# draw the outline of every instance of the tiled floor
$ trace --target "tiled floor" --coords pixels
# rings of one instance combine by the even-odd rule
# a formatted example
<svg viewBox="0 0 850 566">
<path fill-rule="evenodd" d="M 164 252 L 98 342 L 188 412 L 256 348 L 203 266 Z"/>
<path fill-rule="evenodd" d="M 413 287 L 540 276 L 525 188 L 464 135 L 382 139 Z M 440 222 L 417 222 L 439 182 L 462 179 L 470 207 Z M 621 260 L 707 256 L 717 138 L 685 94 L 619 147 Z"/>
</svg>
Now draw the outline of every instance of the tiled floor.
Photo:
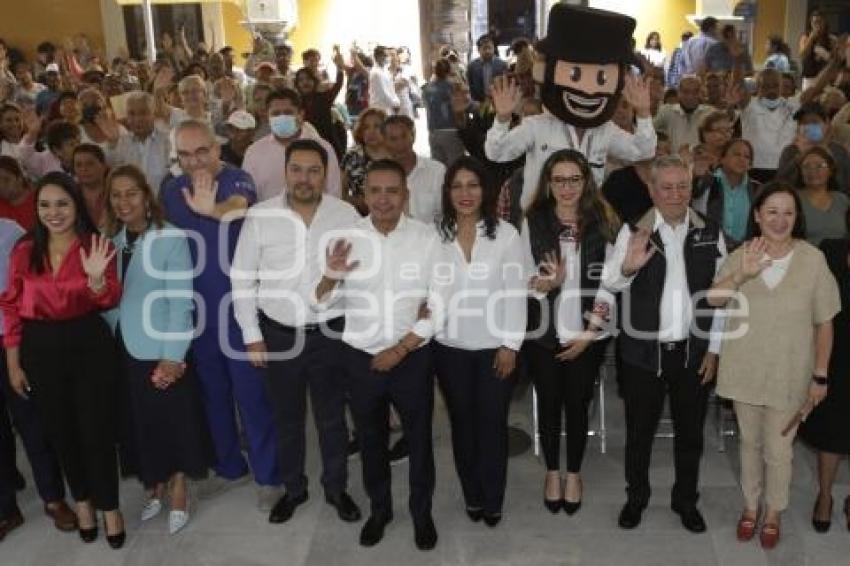
<svg viewBox="0 0 850 566">
<path fill-rule="evenodd" d="M 469 521 L 465 516 L 453 467 L 446 414 L 440 406 L 435 414 L 434 431 L 438 474 L 434 513 L 440 537 L 437 548 L 428 554 L 417 551 L 412 541 L 412 525 L 406 510 L 407 464 L 394 467 L 395 521 L 389 526 L 384 541 L 373 549 L 363 549 L 356 544 L 361 523 L 351 525 L 340 522 L 331 508 L 324 503 L 318 484 L 318 463 L 315 434 L 309 425 L 311 497 L 288 524 L 273 527 L 256 508 L 256 495 L 248 484 L 209 500 L 197 501 L 187 530 L 174 537 L 168 536 L 164 515 L 142 526 L 138 518 L 144 494 L 132 480 L 122 484 L 122 505 L 127 521 L 129 542 L 121 552 L 109 549 L 102 537 L 95 544 L 83 545 L 75 534 L 59 534 L 49 525 L 31 488 L 19 497 L 27 522 L 0 544 L 0 565 L 146 565 L 154 566 L 213 565 L 400 565 L 469 564 L 492 565 L 756 565 L 771 564 L 832 566 L 847 564 L 850 553 L 850 535 L 842 523 L 840 505 L 850 488 L 846 462 L 842 467 L 837 488 L 833 529 L 825 536 L 814 533 L 809 523 L 814 491 L 814 457 L 802 444 L 797 447 L 791 509 L 784 516 L 782 543 L 773 551 L 764 553 L 756 541 L 744 545 L 735 540 L 734 529 L 741 503 L 737 482 L 737 453 L 732 439 L 727 453 L 717 452 L 710 419 L 706 429 L 707 446 L 702 468 L 702 493 L 700 504 L 709 526 L 709 533 L 697 536 L 684 531 L 669 507 L 669 489 L 672 483 L 672 440 L 658 438 L 653 456 L 652 481 L 656 492 L 638 530 L 624 533 L 615 523 L 624 496 L 622 406 L 609 386 L 608 401 L 610 431 L 607 455 L 599 454 L 597 439 L 590 440 L 584 470 L 584 505 L 576 516 L 552 515 L 541 506 L 543 466 L 530 452 L 510 460 L 505 519 L 495 530 Z M 529 431 L 529 401 L 525 398 L 514 403 L 510 422 Z M 350 461 L 352 495 L 365 509 L 368 505 L 361 486 L 359 460 Z"/>
</svg>

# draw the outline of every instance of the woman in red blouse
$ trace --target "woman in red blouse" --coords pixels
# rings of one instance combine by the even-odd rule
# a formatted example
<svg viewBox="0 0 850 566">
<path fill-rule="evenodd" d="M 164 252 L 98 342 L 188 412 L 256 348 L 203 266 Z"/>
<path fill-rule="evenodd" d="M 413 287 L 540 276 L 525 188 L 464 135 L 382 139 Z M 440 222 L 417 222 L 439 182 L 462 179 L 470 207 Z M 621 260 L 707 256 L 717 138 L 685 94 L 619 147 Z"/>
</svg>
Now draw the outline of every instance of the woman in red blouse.
<svg viewBox="0 0 850 566">
<path fill-rule="evenodd" d="M 37 217 L 33 231 L 15 246 L 10 257 L 7 286 L 0 299 L 4 320 L 4 343 L 11 386 L 20 396 L 32 396 L 58 455 L 76 505 L 80 536 L 87 543 L 96 539 L 98 528 L 94 508 L 103 510 L 107 540 L 113 548 L 122 547 L 125 538 L 123 520 L 118 507 L 118 474 L 116 462 L 114 412 L 116 403 L 115 384 L 117 369 L 115 348 L 109 327 L 98 313 L 117 305 L 121 292 L 116 270 L 115 250 L 109 240 L 97 234 L 87 213 L 81 192 L 72 179 L 63 173 L 49 173 L 39 181 L 35 194 Z"/>
</svg>

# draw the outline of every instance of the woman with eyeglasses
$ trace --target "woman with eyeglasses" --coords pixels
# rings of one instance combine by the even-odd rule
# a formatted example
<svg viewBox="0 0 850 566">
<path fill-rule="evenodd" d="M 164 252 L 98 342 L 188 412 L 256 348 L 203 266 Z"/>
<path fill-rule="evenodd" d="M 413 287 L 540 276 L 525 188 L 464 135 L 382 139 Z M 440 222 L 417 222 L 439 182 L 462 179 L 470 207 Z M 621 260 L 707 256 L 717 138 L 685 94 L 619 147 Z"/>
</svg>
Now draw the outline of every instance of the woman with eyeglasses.
<svg viewBox="0 0 850 566">
<path fill-rule="evenodd" d="M 815 146 L 803 153 L 798 160 L 798 184 L 801 203 L 806 225 L 806 240 L 817 247 L 823 239 L 844 238 L 847 234 L 845 216 L 850 205 L 850 198 L 838 188 L 835 171 L 835 162 L 829 151 L 819 146 Z"/>
<path fill-rule="evenodd" d="M 526 281 L 522 242 L 515 228 L 497 217 L 498 189 L 482 164 L 472 157 L 461 157 L 447 170 L 442 195 L 442 217 L 438 228 L 442 242 L 438 253 L 436 285 L 440 308 L 432 314 L 436 325 L 435 361 L 439 384 L 445 398 L 451 421 L 454 461 L 463 491 L 467 514 L 474 523 L 481 520 L 493 528 L 501 520 L 507 470 L 507 420 L 517 354 L 523 341 L 526 328 Z"/>
<path fill-rule="evenodd" d="M 117 276 L 114 247 L 107 238 L 99 236 L 88 215 L 81 192 L 72 178 L 63 173 L 54 172 L 41 177 L 35 192 L 37 219 L 33 230 L 15 246 L 11 254 L 6 289 L 0 297 L 4 328 L 4 344 L 10 383 L 17 395 L 34 399 L 75 501 L 80 537 L 85 542 L 93 542 L 99 533 L 95 509 L 103 511 L 107 542 L 113 548 L 120 548 L 125 542 L 124 524 L 119 508 L 117 466 L 115 444 L 116 363 L 114 344 L 109 329 L 99 312 L 115 307 L 121 297 L 121 287 Z"/>
<path fill-rule="evenodd" d="M 724 147 L 732 138 L 734 133 L 733 122 L 728 112 L 717 111 L 705 116 L 700 125 L 698 131 L 699 140 L 706 150 L 714 159 L 715 166 L 721 157 L 721 151 Z"/>
<path fill-rule="evenodd" d="M 530 286 L 536 294 L 529 302 L 529 331 L 526 344 L 527 357 L 536 392 L 540 439 L 546 465 L 544 504 L 550 512 L 557 513 L 562 509 L 571 516 L 579 509 L 582 499 L 581 466 L 586 445 L 588 428 L 588 410 L 609 334 L 602 331 L 612 305 L 611 297 L 600 290 L 601 269 L 612 250 L 619 227 L 618 219 L 597 188 L 585 156 L 574 150 L 561 150 L 552 154 L 545 162 L 534 198 L 527 212 L 521 229 L 531 273 Z M 566 419 L 566 476 L 561 478 L 560 454 L 562 414 Z"/>
<path fill-rule="evenodd" d="M 132 165 L 123 165 L 114 170 L 107 181 L 108 198 L 106 213 L 109 231 L 118 250 L 118 265 L 124 291 L 120 304 L 108 316 L 118 340 L 124 386 L 127 391 L 131 441 L 129 445 L 135 449 L 139 479 L 150 492 L 141 514 L 142 521 L 150 520 L 161 512 L 167 488 L 170 500 L 169 533 L 173 535 L 185 526 L 189 518 L 189 507 L 187 477 L 202 478 L 212 463 L 212 453 L 198 385 L 194 373 L 187 370 L 185 361 L 193 333 L 192 266 L 188 240 L 184 232 L 165 222 L 162 209 L 141 170 Z M 149 297 L 159 295 L 158 300 L 149 303 Z"/>
</svg>

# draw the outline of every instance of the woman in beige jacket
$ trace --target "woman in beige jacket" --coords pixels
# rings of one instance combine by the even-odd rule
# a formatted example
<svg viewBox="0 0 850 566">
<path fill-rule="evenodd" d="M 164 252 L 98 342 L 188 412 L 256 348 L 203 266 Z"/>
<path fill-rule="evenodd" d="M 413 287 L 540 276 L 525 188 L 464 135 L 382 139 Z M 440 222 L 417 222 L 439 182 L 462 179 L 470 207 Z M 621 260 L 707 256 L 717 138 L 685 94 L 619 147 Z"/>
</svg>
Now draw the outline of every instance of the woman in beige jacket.
<svg viewBox="0 0 850 566">
<path fill-rule="evenodd" d="M 720 358 L 717 388 L 718 395 L 733 400 L 740 431 L 741 479 L 745 508 L 737 528 L 738 540 L 748 541 L 755 535 L 760 499 L 764 498 L 764 512 L 760 540 L 764 548 L 774 548 L 780 537 L 780 514 L 788 506 L 793 452 L 792 445 L 797 425 L 826 395 L 826 381 L 832 344 L 832 318 L 841 310 L 838 288 L 821 252 L 804 240 L 805 230 L 800 201 L 792 187 L 782 183 L 771 183 L 764 186 L 752 205 L 748 232 L 753 238 L 729 256 L 709 294 L 708 301 L 713 306 L 727 306 L 727 321 Z"/>
</svg>

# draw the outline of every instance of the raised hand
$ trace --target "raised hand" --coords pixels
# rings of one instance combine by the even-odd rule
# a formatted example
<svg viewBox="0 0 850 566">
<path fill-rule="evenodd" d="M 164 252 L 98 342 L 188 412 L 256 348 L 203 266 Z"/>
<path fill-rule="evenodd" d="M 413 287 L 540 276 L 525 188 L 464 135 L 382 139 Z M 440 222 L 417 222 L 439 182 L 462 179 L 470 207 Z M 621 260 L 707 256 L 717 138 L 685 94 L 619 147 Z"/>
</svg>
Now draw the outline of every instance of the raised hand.
<svg viewBox="0 0 850 566">
<path fill-rule="evenodd" d="M 559 259 L 553 251 L 544 253 L 544 258 L 539 267 L 538 281 L 545 282 L 543 286 L 547 286 L 549 291 L 562 285 L 566 276 L 566 264 L 563 258 Z"/>
<path fill-rule="evenodd" d="M 649 245 L 650 232 L 643 229 L 639 229 L 631 234 L 628 243 L 626 252 L 621 269 L 623 275 L 628 276 L 634 275 L 638 271 L 647 263 L 657 250 Z"/>
<path fill-rule="evenodd" d="M 724 101 L 727 107 L 731 109 L 741 105 L 745 97 L 744 91 L 740 84 L 735 84 L 734 81 L 730 80 L 724 95 Z"/>
<path fill-rule="evenodd" d="M 757 237 L 745 243 L 738 271 L 738 278 L 743 282 L 753 278 L 760 274 L 760 273 L 773 262 L 767 254 L 767 244 L 763 237 Z"/>
<path fill-rule="evenodd" d="M 120 127 L 117 121 L 109 110 L 101 110 L 95 117 L 94 122 L 100 129 L 108 141 L 113 144 L 118 142 L 120 135 Z"/>
<path fill-rule="evenodd" d="M 504 76 L 499 76 L 494 79 L 491 91 L 491 95 L 498 120 L 505 123 L 511 119 L 514 109 L 516 109 L 522 100 L 522 94 L 515 81 Z"/>
<path fill-rule="evenodd" d="M 352 244 L 344 240 L 337 240 L 330 246 L 326 252 L 326 266 L 325 277 L 336 281 L 344 279 L 351 272 L 358 267 L 359 261 L 348 262 L 352 247 Z"/>
<path fill-rule="evenodd" d="M 623 93 L 624 98 L 635 110 L 636 117 L 650 117 L 651 103 L 649 79 L 646 77 L 637 77 L 631 74 L 626 75 Z"/>
<path fill-rule="evenodd" d="M 183 188 L 184 197 L 189 208 L 197 214 L 204 216 L 213 216 L 216 204 L 216 197 L 218 185 L 213 176 L 210 172 L 204 169 L 196 170 L 192 175 L 192 188 L 191 192 L 188 188 Z"/>
<path fill-rule="evenodd" d="M 117 251 L 108 238 L 98 234 L 92 234 L 90 250 L 87 255 L 84 248 L 80 248 L 80 257 L 83 270 L 89 278 L 90 283 L 95 287 L 100 287 L 104 279 L 104 275 L 106 270 Z"/>
<path fill-rule="evenodd" d="M 37 140 L 43 124 L 43 119 L 37 115 L 34 109 L 28 107 L 23 114 L 23 122 L 28 140 L 33 142 Z"/>
</svg>

